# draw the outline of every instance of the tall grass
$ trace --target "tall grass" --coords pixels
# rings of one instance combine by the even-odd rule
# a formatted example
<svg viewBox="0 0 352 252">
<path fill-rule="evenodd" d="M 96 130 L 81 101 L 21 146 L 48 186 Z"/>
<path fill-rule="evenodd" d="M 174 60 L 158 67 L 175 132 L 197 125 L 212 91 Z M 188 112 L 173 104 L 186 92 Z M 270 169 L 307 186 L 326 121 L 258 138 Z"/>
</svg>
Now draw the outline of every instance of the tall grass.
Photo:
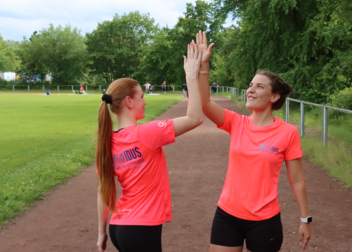
<svg viewBox="0 0 352 252">
<path fill-rule="evenodd" d="M 1 163 L 0 176 L 0 228 L 6 220 L 16 215 L 35 201 L 42 198 L 47 191 L 59 184 L 64 182 L 83 168 L 94 161 L 94 139 L 97 123 L 97 112 L 101 99 L 101 95 L 54 95 L 46 96 L 38 94 L 0 94 L 0 150 L 0 159 Z M 173 95 L 164 95 L 162 96 L 146 96 L 146 117 L 142 122 L 150 121 L 184 97 Z"/>
</svg>

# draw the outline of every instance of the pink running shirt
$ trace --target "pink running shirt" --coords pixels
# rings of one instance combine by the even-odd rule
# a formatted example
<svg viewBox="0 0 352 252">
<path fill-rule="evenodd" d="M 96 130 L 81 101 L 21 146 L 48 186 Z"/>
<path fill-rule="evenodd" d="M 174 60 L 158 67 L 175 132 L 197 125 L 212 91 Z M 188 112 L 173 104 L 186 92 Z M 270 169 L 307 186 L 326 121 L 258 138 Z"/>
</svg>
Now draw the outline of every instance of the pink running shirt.
<svg viewBox="0 0 352 252">
<path fill-rule="evenodd" d="M 171 198 L 167 168 L 165 156 L 161 146 L 175 142 L 175 134 L 173 120 L 168 120 L 164 121 L 154 121 L 136 126 L 127 127 L 121 130 L 117 133 L 113 133 L 112 140 L 112 147 L 113 163 L 114 169 L 122 188 L 122 194 L 118 200 L 117 207 L 119 214 L 113 213 L 110 220 L 110 224 L 117 225 L 144 225 L 149 226 L 162 224 L 172 219 L 171 210 Z"/>
<path fill-rule="evenodd" d="M 280 206 L 277 197 L 278 196 L 277 187 L 280 170 L 284 160 L 292 160 L 302 157 L 303 153 L 301 148 L 299 135 L 297 129 L 293 126 L 275 117 L 275 122 L 269 126 L 261 127 L 255 126 L 252 122 L 252 116 L 243 116 L 231 111 L 225 109 L 225 118 L 223 126 L 219 127 L 231 134 L 228 169 L 223 189 L 218 204 L 218 206 L 226 212 L 238 218 L 255 221 L 268 219 L 274 216 L 280 212 Z"/>
</svg>

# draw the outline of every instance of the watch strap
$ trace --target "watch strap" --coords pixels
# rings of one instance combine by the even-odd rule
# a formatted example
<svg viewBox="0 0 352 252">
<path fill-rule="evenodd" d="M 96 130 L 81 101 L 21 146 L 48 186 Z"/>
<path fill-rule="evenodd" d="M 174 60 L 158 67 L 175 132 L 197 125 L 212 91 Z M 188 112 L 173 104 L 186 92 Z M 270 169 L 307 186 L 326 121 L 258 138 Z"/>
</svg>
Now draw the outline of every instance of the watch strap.
<svg viewBox="0 0 352 252">
<path fill-rule="evenodd" d="M 309 223 L 312 222 L 312 218 L 310 215 L 309 217 L 303 218 L 301 216 L 301 222 L 305 223 Z"/>
</svg>

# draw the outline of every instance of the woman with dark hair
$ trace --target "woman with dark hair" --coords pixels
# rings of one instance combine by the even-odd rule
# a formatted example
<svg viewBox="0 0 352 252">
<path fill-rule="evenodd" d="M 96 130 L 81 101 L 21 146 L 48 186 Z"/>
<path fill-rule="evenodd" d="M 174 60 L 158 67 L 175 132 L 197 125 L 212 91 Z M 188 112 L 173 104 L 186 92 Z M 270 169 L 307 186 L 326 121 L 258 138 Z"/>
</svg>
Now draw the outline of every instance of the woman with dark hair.
<svg viewBox="0 0 352 252">
<path fill-rule="evenodd" d="M 171 198 L 165 156 L 162 149 L 163 146 L 174 142 L 176 137 L 196 127 L 202 123 L 202 117 L 201 100 L 196 79 L 199 70 L 201 54 L 198 54 L 197 45 L 190 45 L 188 49 L 188 56 L 184 58 L 184 68 L 186 75 L 186 79 L 190 92 L 188 103 L 187 115 L 173 119 L 158 121 L 137 125 L 137 121 L 144 118 L 145 107 L 144 92 L 136 80 L 124 78 L 112 82 L 102 98 L 102 102 L 99 108 L 96 154 L 96 165 L 99 178 L 99 185 L 97 202 L 99 223 L 97 247 L 99 252 L 105 251 L 107 236 L 106 229 L 109 211 L 112 211 L 109 228 L 111 241 L 120 252 L 162 252 L 161 242 L 162 224 L 171 220 Z M 121 184 L 122 190 L 121 195 L 117 202 L 116 183 L 115 178 Z M 110 111 L 117 117 L 118 125 L 114 132 Z"/>
<path fill-rule="evenodd" d="M 242 252 L 245 240 L 247 250 L 253 252 L 275 252 L 281 249 L 283 235 L 277 189 L 278 179 L 281 167 L 285 160 L 289 181 L 300 211 L 301 219 L 297 214 L 297 222 L 300 222 L 299 233 L 301 248 L 305 249 L 311 236 L 310 222 L 313 220 L 309 213 L 305 181 L 302 169 L 301 158 L 303 154 L 297 129 L 293 126 L 273 116 L 272 111 L 281 108 L 292 88 L 277 75 L 265 70 L 258 70 L 247 90 L 247 109 L 253 110 L 253 114 L 249 116 L 244 116 L 228 110 L 224 109 L 210 99 L 209 88 L 209 60 L 214 43 L 208 47 L 205 32 L 198 32 L 197 37 L 197 44 L 203 55 L 198 78 L 202 100 L 203 113 L 221 129 L 226 131 L 231 135 L 229 161 L 228 169 L 223 189 L 214 218 L 211 235 L 211 252 Z"/>
</svg>

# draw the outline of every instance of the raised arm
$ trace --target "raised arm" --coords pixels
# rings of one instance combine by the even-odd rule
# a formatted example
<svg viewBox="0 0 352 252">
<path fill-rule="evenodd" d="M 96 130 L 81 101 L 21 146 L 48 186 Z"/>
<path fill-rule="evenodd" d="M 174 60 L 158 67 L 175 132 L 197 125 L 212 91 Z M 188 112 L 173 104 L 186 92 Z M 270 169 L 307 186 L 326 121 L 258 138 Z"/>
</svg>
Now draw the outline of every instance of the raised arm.
<svg viewBox="0 0 352 252">
<path fill-rule="evenodd" d="M 199 31 L 196 36 L 196 42 L 199 48 L 199 51 L 203 52 L 198 79 L 202 104 L 203 113 L 212 121 L 218 126 L 222 126 L 224 122 L 225 118 L 225 112 L 223 108 L 216 103 L 210 100 L 209 79 L 209 61 L 214 43 L 210 44 L 208 48 L 207 43 L 206 33 Z"/>
<path fill-rule="evenodd" d="M 300 210 L 301 218 L 305 218 L 310 216 L 308 206 L 308 202 L 307 198 L 306 191 L 305 179 L 303 174 L 302 167 L 301 158 L 297 159 L 286 161 L 286 163 L 288 174 L 288 179 L 292 190 L 294 194 L 295 198 Z M 301 222 L 299 230 L 300 244 L 303 250 L 305 249 L 311 236 L 311 228 L 310 223 L 303 223 Z"/>
<path fill-rule="evenodd" d="M 196 127 L 202 123 L 203 117 L 201 101 L 199 90 L 197 83 L 197 75 L 199 70 L 202 53 L 199 53 L 197 45 L 191 44 L 193 45 L 188 45 L 188 50 L 187 57 L 184 56 L 184 68 L 186 75 L 186 79 L 189 95 L 188 106 L 187 111 L 187 115 L 183 117 L 179 117 L 174 119 L 175 136 L 178 136 Z"/>
</svg>

